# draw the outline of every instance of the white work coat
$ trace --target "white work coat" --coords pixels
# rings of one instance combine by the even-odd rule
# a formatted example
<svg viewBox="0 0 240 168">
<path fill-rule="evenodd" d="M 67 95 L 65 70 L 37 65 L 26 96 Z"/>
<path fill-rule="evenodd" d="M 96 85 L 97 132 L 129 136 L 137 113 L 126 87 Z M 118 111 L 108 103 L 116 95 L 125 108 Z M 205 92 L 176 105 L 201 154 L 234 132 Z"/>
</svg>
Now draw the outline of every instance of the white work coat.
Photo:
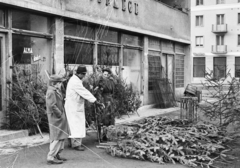
<svg viewBox="0 0 240 168">
<path fill-rule="evenodd" d="M 83 86 L 82 81 L 80 78 L 75 75 L 73 75 L 70 79 L 67 85 L 66 94 L 65 109 L 67 118 L 69 125 L 71 136 L 68 137 L 71 138 L 84 138 L 86 135 L 85 114 L 84 103 L 84 99 L 88 100 L 89 102 L 94 103 L 97 99 Z"/>
</svg>

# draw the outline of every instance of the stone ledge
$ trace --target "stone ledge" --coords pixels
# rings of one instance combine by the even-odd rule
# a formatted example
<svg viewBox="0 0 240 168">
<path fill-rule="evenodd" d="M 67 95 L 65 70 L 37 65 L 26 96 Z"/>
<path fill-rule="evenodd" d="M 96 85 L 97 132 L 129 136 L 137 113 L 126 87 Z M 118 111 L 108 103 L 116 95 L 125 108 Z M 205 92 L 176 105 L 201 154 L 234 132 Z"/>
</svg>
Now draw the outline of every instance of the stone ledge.
<svg viewBox="0 0 240 168">
<path fill-rule="evenodd" d="M 10 130 L 0 130 L 0 142 L 8 141 L 11 140 L 20 138 L 27 137 L 28 135 L 28 130 L 16 130 L 18 131 Z"/>
</svg>

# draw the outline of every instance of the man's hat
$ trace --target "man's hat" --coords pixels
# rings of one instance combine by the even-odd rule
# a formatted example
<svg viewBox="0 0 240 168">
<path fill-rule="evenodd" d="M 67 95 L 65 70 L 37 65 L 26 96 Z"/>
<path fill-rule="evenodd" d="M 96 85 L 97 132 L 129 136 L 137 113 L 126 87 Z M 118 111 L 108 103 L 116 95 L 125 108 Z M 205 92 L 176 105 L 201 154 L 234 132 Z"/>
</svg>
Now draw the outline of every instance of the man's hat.
<svg viewBox="0 0 240 168">
<path fill-rule="evenodd" d="M 77 75 L 78 74 L 86 73 L 87 71 L 86 67 L 84 66 L 78 66 L 77 70 L 76 71 Z"/>
<path fill-rule="evenodd" d="M 112 71 L 108 68 L 106 68 L 102 70 L 102 72 L 106 71 L 107 72 L 110 74 L 112 74 Z"/>
<path fill-rule="evenodd" d="M 52 82 L 60 82 L 64 81 L 64 78 L 62 76 L 58 75 L 51 75 L 49 81 Z"/>
</svg>

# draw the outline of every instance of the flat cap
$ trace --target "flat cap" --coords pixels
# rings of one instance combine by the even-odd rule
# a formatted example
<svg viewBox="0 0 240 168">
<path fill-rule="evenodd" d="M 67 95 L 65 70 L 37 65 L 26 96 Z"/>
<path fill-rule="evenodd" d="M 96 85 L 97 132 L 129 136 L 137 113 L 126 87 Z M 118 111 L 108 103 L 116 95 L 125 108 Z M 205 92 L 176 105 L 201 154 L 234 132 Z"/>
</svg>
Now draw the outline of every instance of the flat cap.
<svg viewBox="0 0 240 168">
<path fill-rule="evenodd" d="M 62 76 L 58 75 L 54 74 L 56 75 L 51 75 L 49 80 L 52 82 L 60 82 L 64 81 L 64 78 Z"/>
</svg>

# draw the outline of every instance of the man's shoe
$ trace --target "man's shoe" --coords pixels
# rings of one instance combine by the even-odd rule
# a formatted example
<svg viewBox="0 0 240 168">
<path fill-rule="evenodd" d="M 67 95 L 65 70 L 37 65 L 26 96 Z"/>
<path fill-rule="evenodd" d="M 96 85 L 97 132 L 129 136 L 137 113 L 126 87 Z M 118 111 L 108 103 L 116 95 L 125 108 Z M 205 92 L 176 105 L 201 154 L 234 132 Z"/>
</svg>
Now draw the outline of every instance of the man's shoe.
<svg viewBox="0 0 240 168">
<path fill-rule="evenodd" d="M 84 151 L 85 149 L 85 148 L 81 146 L 77 146 L 77 147 L 72 148 L 78 151 Z"/>
<path fill-rule="evenodd" d="M 64 162 L 61 160 L 54 159 L 52 160 L 47 160 L 47 164 L 62 164 Z"/>
<path fill-rule="evenodd" d="M 67 159 L 60 156 L 61 155 L 56 155 L 56 159 L 62 161 L 67 161 Z"/>
</svg>

